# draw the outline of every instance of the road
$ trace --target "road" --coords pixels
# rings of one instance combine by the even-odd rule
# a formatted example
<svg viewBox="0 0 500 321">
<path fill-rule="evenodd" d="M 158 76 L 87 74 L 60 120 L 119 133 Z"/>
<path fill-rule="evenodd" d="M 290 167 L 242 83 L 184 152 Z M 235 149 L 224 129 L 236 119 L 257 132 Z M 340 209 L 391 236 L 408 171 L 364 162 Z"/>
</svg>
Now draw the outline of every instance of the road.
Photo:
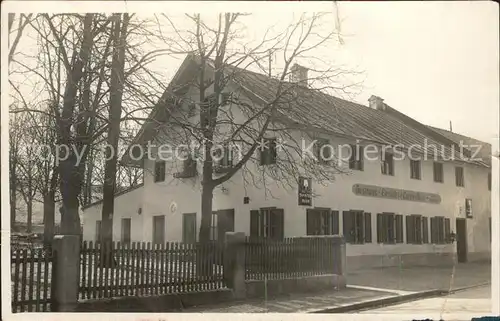
<svg viewBox="0 0 500 321">
<path fill-rule="evenodd" d="M 437 313 L 436 312 L 447 314 L 448 313 L 471 313 L 486 314 L 491 313 L 491 286 L 489 285 L 458 292 L 444 297 L 424 299 L 387 307 L 380 308 L 359 312 L 365 314 L 377 314 L 379 313 L 388 314 L 392 313 L 407 314 Z"/>
</svg>

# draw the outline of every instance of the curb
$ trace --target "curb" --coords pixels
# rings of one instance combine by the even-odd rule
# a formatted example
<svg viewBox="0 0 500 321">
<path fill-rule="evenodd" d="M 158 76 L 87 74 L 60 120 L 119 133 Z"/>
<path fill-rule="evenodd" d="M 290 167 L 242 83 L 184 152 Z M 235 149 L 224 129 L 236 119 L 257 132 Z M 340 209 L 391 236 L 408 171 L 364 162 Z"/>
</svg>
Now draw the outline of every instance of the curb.
<svg viewBox="0 0 500 321">
<path fill-rule="evenodd" d="M 391 297 L 366 301 L 361 302 L 349 305 L 320 309 L 307 312 L 310 313 L 344 313 L 371 309 L 386 306 L 396 305 L 402 303 L 413 301 L 420 299 L 444 296 L 458 292 L 464 291 L 473 288 L 484 286 L 490 284 L 490 282 L 484 282 L 486 283 L 481 283 L 470 286 L 461 287 L 450 290 L 440 290 L 438 289 L 402 295 L 398 295 Z"/>
<path fill-rule="evenodd" d="M 385 298 L 366 301 L 344 306 L 322 309 L 309 312 L 312 313 L 343 313 L 362 310 L 375 308 L 378 307 L 392 305 L 424 298 L 441 296 L 443 292 L 442 290 L 433 290 L 429 291 L 425 291 L 404 295 L 398 295 L 391 297 Z"/>
</svg>

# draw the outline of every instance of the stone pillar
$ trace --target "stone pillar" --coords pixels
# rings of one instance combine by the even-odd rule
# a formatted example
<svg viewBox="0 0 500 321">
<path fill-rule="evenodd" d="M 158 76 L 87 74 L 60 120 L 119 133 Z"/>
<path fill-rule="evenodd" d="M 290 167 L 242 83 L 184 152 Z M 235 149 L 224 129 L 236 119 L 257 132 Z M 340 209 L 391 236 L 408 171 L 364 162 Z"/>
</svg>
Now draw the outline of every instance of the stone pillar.
<svg viewBox="0 0 500 321">
<path fill-rule="evenodd" d="M 79 280 L 80 241 L 80 235 L 55 235 L 53 242 L 54 260 L 52 266 L 52 310 L 55 312 L 72 312 L 76 307 L 78 298 Z"/>
<path fill-rule="evenodd" d="M 226 232 L 225 237 L 224 262 L 224 278 L 228 287 L 232 289 L 233 293 L 235 299 L 242 299 L 246 297 L 245 270 L 245 234 L 241 232 Z"/>
<path fill-rule="evenodd" d="M 334 249 L 335 253 L 334 258 L 335 270 L 335 274 L 340 275 L 344 275 L 346 271 L 346 247 L 345 242 L 342 236 L 334 235 L 336 236 L 332 236 L 332 241 L 334 245 Z"/>
</svg>

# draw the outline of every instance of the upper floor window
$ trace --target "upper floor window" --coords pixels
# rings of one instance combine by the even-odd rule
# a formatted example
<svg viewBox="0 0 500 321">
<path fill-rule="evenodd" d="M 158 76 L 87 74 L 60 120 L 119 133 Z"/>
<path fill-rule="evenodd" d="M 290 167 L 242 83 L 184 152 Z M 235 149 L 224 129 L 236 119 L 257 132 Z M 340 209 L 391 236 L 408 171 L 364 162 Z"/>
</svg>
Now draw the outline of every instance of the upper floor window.
<svg viewBox="0 0 500 321">
<path fill-rule="evenodd" d="M 154 166 L 155 172 L 154 170 L 155 175 L 154 178 L 154 182 L 158 182 L 165 181 L 165 165 L 166 165 L 165 161 L 156 161 Z"/>
<path fill-rule="evenodd" d="M 330 141 L 327 139 L 322 138 L 318 138 L 317 140 L 316 138 L 316 143 L 314 146 L 314 154 L 320 163 L 326 163 L 331 160 L 332 156 L 332 150 L 330 145 Z"/>
<path fill-rule="evenodd" d="M 216 171 L 219 171 L 230 168 L 233 166 L 233 151 L 229 146 L 225 146 L 222 148 L 216 149 L 214 155 L 213 153 L 214 159 L 214 167 Z"/>
<path fill-rule="evenodd" d="M 464 185 L 464 171 L 463 167 L 455 167 L 455 172 L 456 186 L 463 187 Z"/>
<path fill-rule="evenodd" d="M 260 151 L 260 165 L 268 165 L 275 164 L 276 162 L 277 155 L 276 148 L 276 139 L 274 138 L 266 138 L 265 137 L 264 142 L 262 147 L 259 147 Z"/>
<path fill-rule="evenodd" d="M 363 170 L 363 146 L 355 145 L 350 145 L 351 154 L 350 155 L 349 164 L 349 168 L 355 170 Z"/>
<path fill-rule="evenodd" d="M 434 162 L 433 166 L 433 170 L 434 182 L 436 182 L 443 183 L 444 181 L 443 164 L 438 162 Z"/>
<path fill-rule="evenodd" d="M 381 156 L 381 170 L 382 174 L 386 175 L 390 175 L 393 176 L 394 174 L 394 163 L 393 154 L 384 151 Z"/>
<path fill-rule="evenodd" d="M 412 179 L 416 179 L 420 180 L 421 178 L 421 164 L 420 160 L 410 160 L 410 176 Z"/>
</svg>

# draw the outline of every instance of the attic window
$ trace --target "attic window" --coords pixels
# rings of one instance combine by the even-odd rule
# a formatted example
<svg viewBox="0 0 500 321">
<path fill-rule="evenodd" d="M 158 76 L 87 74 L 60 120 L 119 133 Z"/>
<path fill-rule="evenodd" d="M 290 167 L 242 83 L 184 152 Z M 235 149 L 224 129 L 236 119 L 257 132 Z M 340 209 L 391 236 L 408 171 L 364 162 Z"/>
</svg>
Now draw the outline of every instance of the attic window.
<svg viewBox="0 0 500 321">
<path fill-rule="evenodd" d="M 196 104 L 194 103 L 189 103 L 187 107 L 187 117 L 191 117 L 195 116 L 196 112 Z"/>
</svg>

